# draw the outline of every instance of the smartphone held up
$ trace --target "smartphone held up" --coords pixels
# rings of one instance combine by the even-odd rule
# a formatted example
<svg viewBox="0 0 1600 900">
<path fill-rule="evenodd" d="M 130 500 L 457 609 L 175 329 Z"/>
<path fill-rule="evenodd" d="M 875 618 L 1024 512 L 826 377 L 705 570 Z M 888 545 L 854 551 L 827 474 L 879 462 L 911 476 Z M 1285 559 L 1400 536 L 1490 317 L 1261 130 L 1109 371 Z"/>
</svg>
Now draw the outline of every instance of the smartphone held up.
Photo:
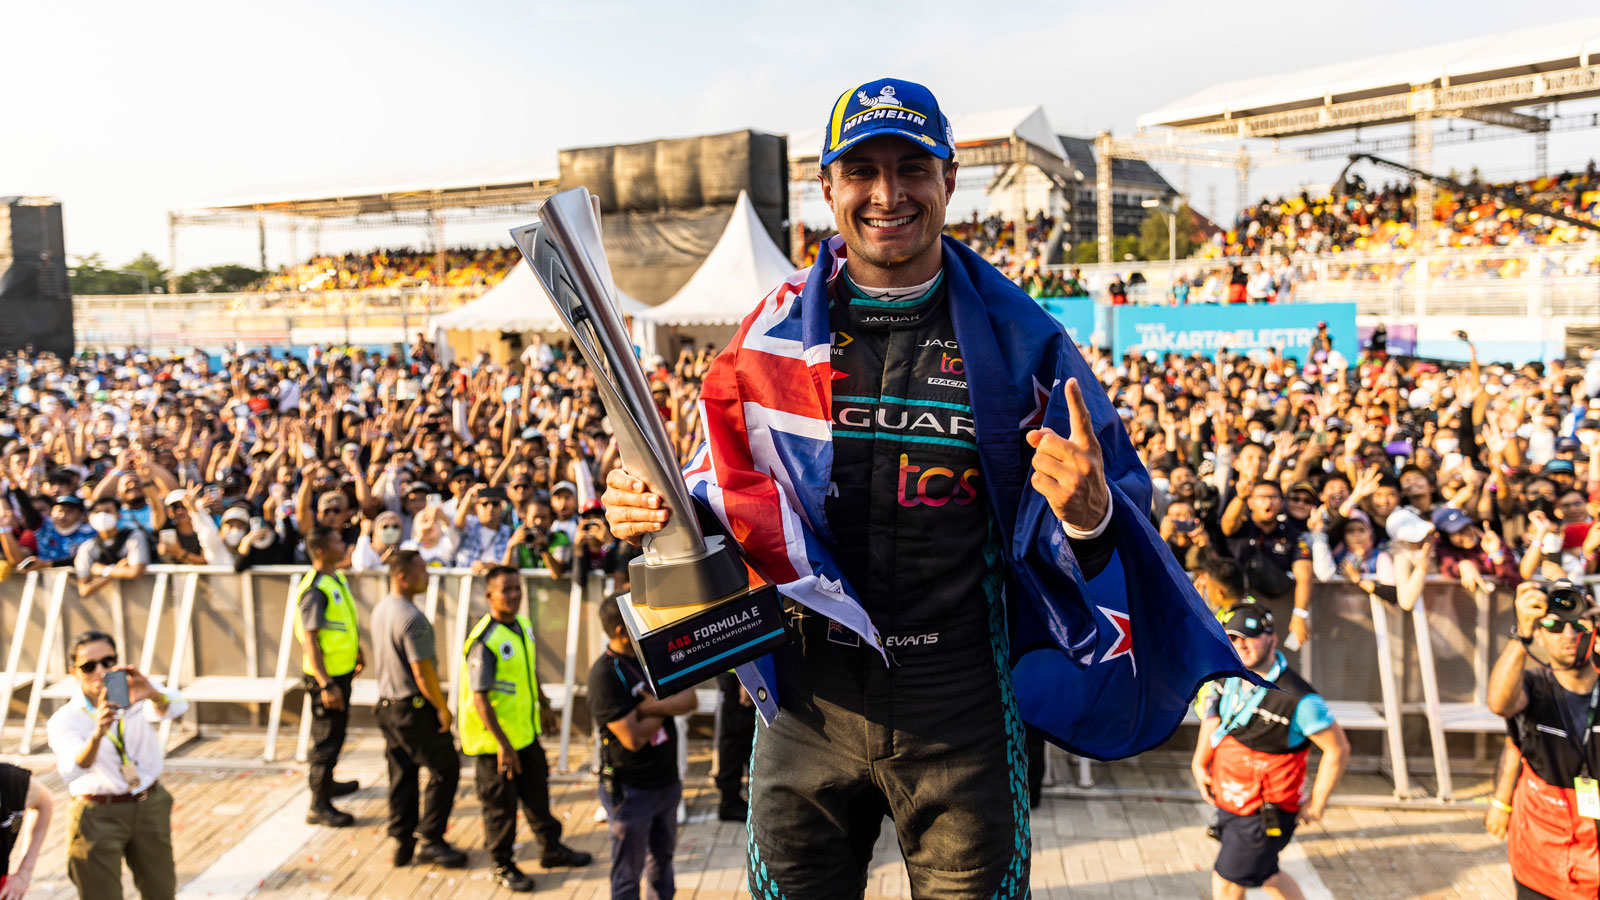
<svg viewBox="0 0 1600 900">
<path fill-rule="evenodd" d="M 103 675 L 103 683 L 107 705 L 121 709 L 126 709 L 131 705 L 130 698 L 130 692 L 127 674 L 124 670 L 110 670 Z"/>
</svg>

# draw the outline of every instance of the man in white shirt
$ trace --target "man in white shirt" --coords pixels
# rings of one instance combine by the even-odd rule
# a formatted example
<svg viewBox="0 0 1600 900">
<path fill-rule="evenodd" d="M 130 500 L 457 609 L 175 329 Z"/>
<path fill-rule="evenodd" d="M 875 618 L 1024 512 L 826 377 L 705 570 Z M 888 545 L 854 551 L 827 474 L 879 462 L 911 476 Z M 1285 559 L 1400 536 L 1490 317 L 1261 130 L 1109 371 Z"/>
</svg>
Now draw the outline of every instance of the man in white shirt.
<svg viewBox="0 0 1600 900">
<path fill-rule="evenodd" d="M 1247 282 L 1247 295 L 1251 303 L 1264 303 L 1269 301 L 1276 292 L 1277 286 L 1272 274 L 1265 269 L 1260 261 L 1252 264 L 1252 271 Z"/>
<path fill-rule="evenodd" d="M 175 691 L 129 666 L 119 666 L 114 639 L 101 631 L 87 631 L 75 638 L 70 653 L 79 688 L 72 699 L 50 718 L 48 726 L 49 745 L 72 800 L 68 821 L 68 875 L 83 900 L 121 900 L 121 863 L 125 858 L 143 900 L 171 900 L 177 890 L 171 835 L 172 796 L 158 783 L 164 767 L 164 752 L 155 723 L 182 715 L 190 705 Z M 109 704 L 104 679 L 110 670 L 126 673 L 129 705 L 123 710 Z"/>
</svg>

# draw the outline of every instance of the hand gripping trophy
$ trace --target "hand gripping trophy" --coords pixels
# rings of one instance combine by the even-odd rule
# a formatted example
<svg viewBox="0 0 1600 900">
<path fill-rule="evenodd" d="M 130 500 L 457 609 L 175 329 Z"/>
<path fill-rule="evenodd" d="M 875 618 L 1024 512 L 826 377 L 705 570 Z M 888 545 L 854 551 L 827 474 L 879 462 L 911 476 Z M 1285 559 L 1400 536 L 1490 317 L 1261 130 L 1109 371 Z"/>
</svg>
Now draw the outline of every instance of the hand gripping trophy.
<svg viewBox="0 0 1600 900">
<path fill-rule="evenodd" d="M 558 192 L 544 203 L 539 223 L 513 229 L 511 234 L 590 367 L 627 469 L 645 477 L 673 512 L 663 530 L 644 537 L 642 554 L 628 566 L 632 592 L 616 598 L 648 681 L 659 697 L 675 692 L 757 658 L 788 642 L 777 591 L 746 564 L 734 542 L 722 536 L 702 534 L 669 440 L 618 310 L 617 293 L 601 241 L 599 206 L 584 187 Z"/>
</svg>

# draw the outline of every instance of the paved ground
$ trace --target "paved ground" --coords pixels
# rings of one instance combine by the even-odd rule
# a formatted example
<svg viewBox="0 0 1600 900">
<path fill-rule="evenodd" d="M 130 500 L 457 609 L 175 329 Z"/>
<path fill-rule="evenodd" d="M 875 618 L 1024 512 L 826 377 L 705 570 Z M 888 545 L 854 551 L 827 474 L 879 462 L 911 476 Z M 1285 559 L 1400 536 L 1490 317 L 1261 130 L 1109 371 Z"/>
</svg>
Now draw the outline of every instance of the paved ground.
<svg viewBox="0 0 1600 900">
<path fill-rule="evenodd" d="M 466 768 L 449 837 L 473 855 L 468 870 L 446 871 L 427 866 L 396 870 L 389 865 L 390 842 L 382 835 L 385 804 L 377 734 L 354 734 L 339 775 L 358 777 L 365 788 L 340 804 L 359 818 L 358 827 L 340 830 L 310 828 L 301 822 L 306 799 L 300 767 L 259 763 L 259 736 L 244 735 L 191 742 L 179 751 L 163 781 L 176 797 L 174 836 L 182 896 L 192 898 L 427 898 L 437 900 L 511 897 L 489 880 L 476 797 Z M 1200 804 L 1178 798 L 1188 791 L 1186 769 L 1175 759 L 1095 766 L 1099 787 L 1168 792 L 1171 800 L 1049 797 L 1033 817 L 1035 898 L 1208 898 L 1213 849 L 1200 827 Z M 1480 805 L 1467 803 L 1459 810 L 1431 811 L 1335 807 L 1323 823 L 1300 832 L 1285 867 L 1308 875 L 1311 898 L 1512 898 L 1504 848 L 1482 831 Z M 694 745 L 688 799 L 689 823 L 682 828 L 678 857 L 678 896 L 689 900 L 726 900 L 749 896 L 744 890 L 744 827 L 714 820 L 715 796 L 708 781 L 709 747 L 703 742 Z M 527 858 L 536 854 L 531 845 L 518 845 L 525 869 L 537 877 L 539 897 L 592 898 L 607 897 L 604 826 L 596 822 L 593 782 L 575 777 L 553 784 L 553 808 L 566 824 L 572 846 L 595 853 L 597 862 L 586 870 L 545 872 Z M 67 898 L 74 895 L 64 876 L 64 817 L 56 816 L 30 897 Z M 869 898 L 909 898 L 908 883 L 887 822 L 869 887 Z M 41 774 L 65 811 L 65 797 L 47 757 L 20 760 Z M 1345 785 L 1352 794 L 1384 795 L 1388 784 L 1375 776 L 1351 776 Z"/>
</svg>

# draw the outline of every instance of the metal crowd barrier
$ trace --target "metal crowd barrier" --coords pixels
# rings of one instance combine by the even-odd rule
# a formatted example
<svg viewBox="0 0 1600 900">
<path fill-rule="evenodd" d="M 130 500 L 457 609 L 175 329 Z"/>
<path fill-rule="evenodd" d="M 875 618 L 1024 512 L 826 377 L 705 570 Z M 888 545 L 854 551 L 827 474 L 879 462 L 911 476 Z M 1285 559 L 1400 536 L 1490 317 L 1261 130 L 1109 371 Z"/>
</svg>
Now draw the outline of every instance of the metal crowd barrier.
<svg viewBox="0 0 1600 900">
<path fill-rule="evenodd" d="M 28 573 L 0 583 L 0 627 L 10 636 L 0 681 L 0 742 L 17 704 L 23 706 L 18 752 L 35 751 L 44 703 L 68 700 L 74 692 L 66 651 L 70 636 L 92 626 L 116 637 L 120 655 L 181 689 L 194 706 L 179 724 L 181 740 L 197 736 L 201 724 L 257 724 L 266 707 L 263 760 L 274 760 L 285 700 L 300 688 L 299 649 L 293 638 L 292 586 L 304 567 L 258 567 L 238 574 L 230 568 L 154 565 L 139 579 L 113 582 L 94 596 L 79 598 L 68 568 Z M 1343 582 L 1318 583 L 1312 598 L 1312 641 L 1290 659 L 1322 693 L 1347 729 L 1381 732 L 1385 768 L 1402 798 L 1410 793 L 1406 747 L 1425 743 L 1436 774 L 1440 799 L 1451 798 L 1448 734 L 1478 734 L 1474 757 L 1487 758 L 1487 736 L 1504 731 L 1504 722 L 1486 709 L 1488 673 L 1515 619 L 1510 588 L 1470 596 L 1451 580 L 1433 576 L 1409 616 Z M 539 681 L 560 717 L 559 769 L 568 772 L 574 709 L 586 667 L 605 647 L 593 613 L 603 596 L 604 577 L 596 573 L 579 585 L 540 570 L 523 571 L 528 614 L 534 623 Z M 472 624 L 489 611 L 477 578 L 466 569 L 432 569 L 421 607 L 435 625 L 441 677 L 454 711 L 459 697 L 461 647 Z M 388 586 L 385 572 L 347 573 L 365 624 Z M 376 683 L 369 672 L 356 680 L 351 704 L 359 708 L 376 704 Z M 298 757 L 303 758 L 308 736 L 310 696 L 303 696 Z M 715 712 L 716 691 L 700 690 L 699 713 Z M 1288 622 L 1289 601 L 1274 612 Z M 371 660 L 370 629 L 361 635 Z M 1090 784 L 1085 765 L 1079 783 Z"/>
<path fill-rule="evenodd" d="M 263 760 L 274 761 L 285 699 L 300 687 L 300 652 L 293 636 L 292 585 L 307 569 L 296 566 L 257 567 L 238 574 L 230 568 L 153 565 L 142 578 L 113 582 L 91 597 L 79 597 L 67 567 L 25 574 L 0 583 L 0 625 L 11 634 L 0 684 L 0 742 L 16 703 L 25 703 L 17 752 L 35 751 L 44 702 L 69 700 L 76 691 L 67 656 L 70 636 L 92 627 L 115 637 L 120 657 L 176 686 L 193 705 L 181 723 L 183 741 L 198 735 L 201 721 L 232 724 L 257 723 L 262 706 L 268 707 Z M 574 699 L 583 693 L 578 662 L 598 656 L 605 643 L 593 614 L 603 595 L 604 577 L 597 572 L 581 583 L 552 578 L 546 570 L 522 571 L 528 613 L 535 626 L 535 650 L 539 681 L 553 708 L 560 713 L 559 769 L 568 770 Z M 467 569 L 432 569 L 422 608 L 434 625 L 441 681 L 454 712 L 458 705 L 462 646 L 472 625 L 489 610 L 478 579 Z M 371 661 L 371 610 L 387 591 L 387 574 L 383 572 L 346 573 L 363 620 L 362 645 Z M 352 707 L 376 706 L 376 685 L 370 667 L 353 686 Z M 302 760 L 309 740 L 309 697 L 303 698 L 298 755 Z M 164 723 L 163 739 L 170 741 L 173 723 Z"/>
<path fill-rule="evenodd" d="M 1346 731 L 1369 731 L 1381 734 L 1381 769 L 1393 779 L 1395 796 L 1403 800 L 1412 797 L 1407 748 L 1425 746 L 1434 771 L 1438 800 L 1450 801 L 1453 797 L 1449 734 L 1474 735 L 1472 757 L 1478 763 L 1493 762 L 1499 742 L 1489 743 L 1488 736 L 1505 733 L 1505 721 L 1487 709 L 1487 684 L 1492 662 L 1502 651 L 1515 620 L 1512 586 L 1470 595 L 1456 581 L 1435 575 L 1427 578 L 1421 597 L 1409 614 L 1343 581 L 1318 582 L 1312 593 L 1311 641 L 1298 652 L 1285 652 L 1291 663 L 1316 687 Z M 1280 623 L 1290 621 L 1292 599 L 1267 603 Z M 1079 758 L 1078 786 L 1093 787 L 1088 760 Z"/>
</svg>

